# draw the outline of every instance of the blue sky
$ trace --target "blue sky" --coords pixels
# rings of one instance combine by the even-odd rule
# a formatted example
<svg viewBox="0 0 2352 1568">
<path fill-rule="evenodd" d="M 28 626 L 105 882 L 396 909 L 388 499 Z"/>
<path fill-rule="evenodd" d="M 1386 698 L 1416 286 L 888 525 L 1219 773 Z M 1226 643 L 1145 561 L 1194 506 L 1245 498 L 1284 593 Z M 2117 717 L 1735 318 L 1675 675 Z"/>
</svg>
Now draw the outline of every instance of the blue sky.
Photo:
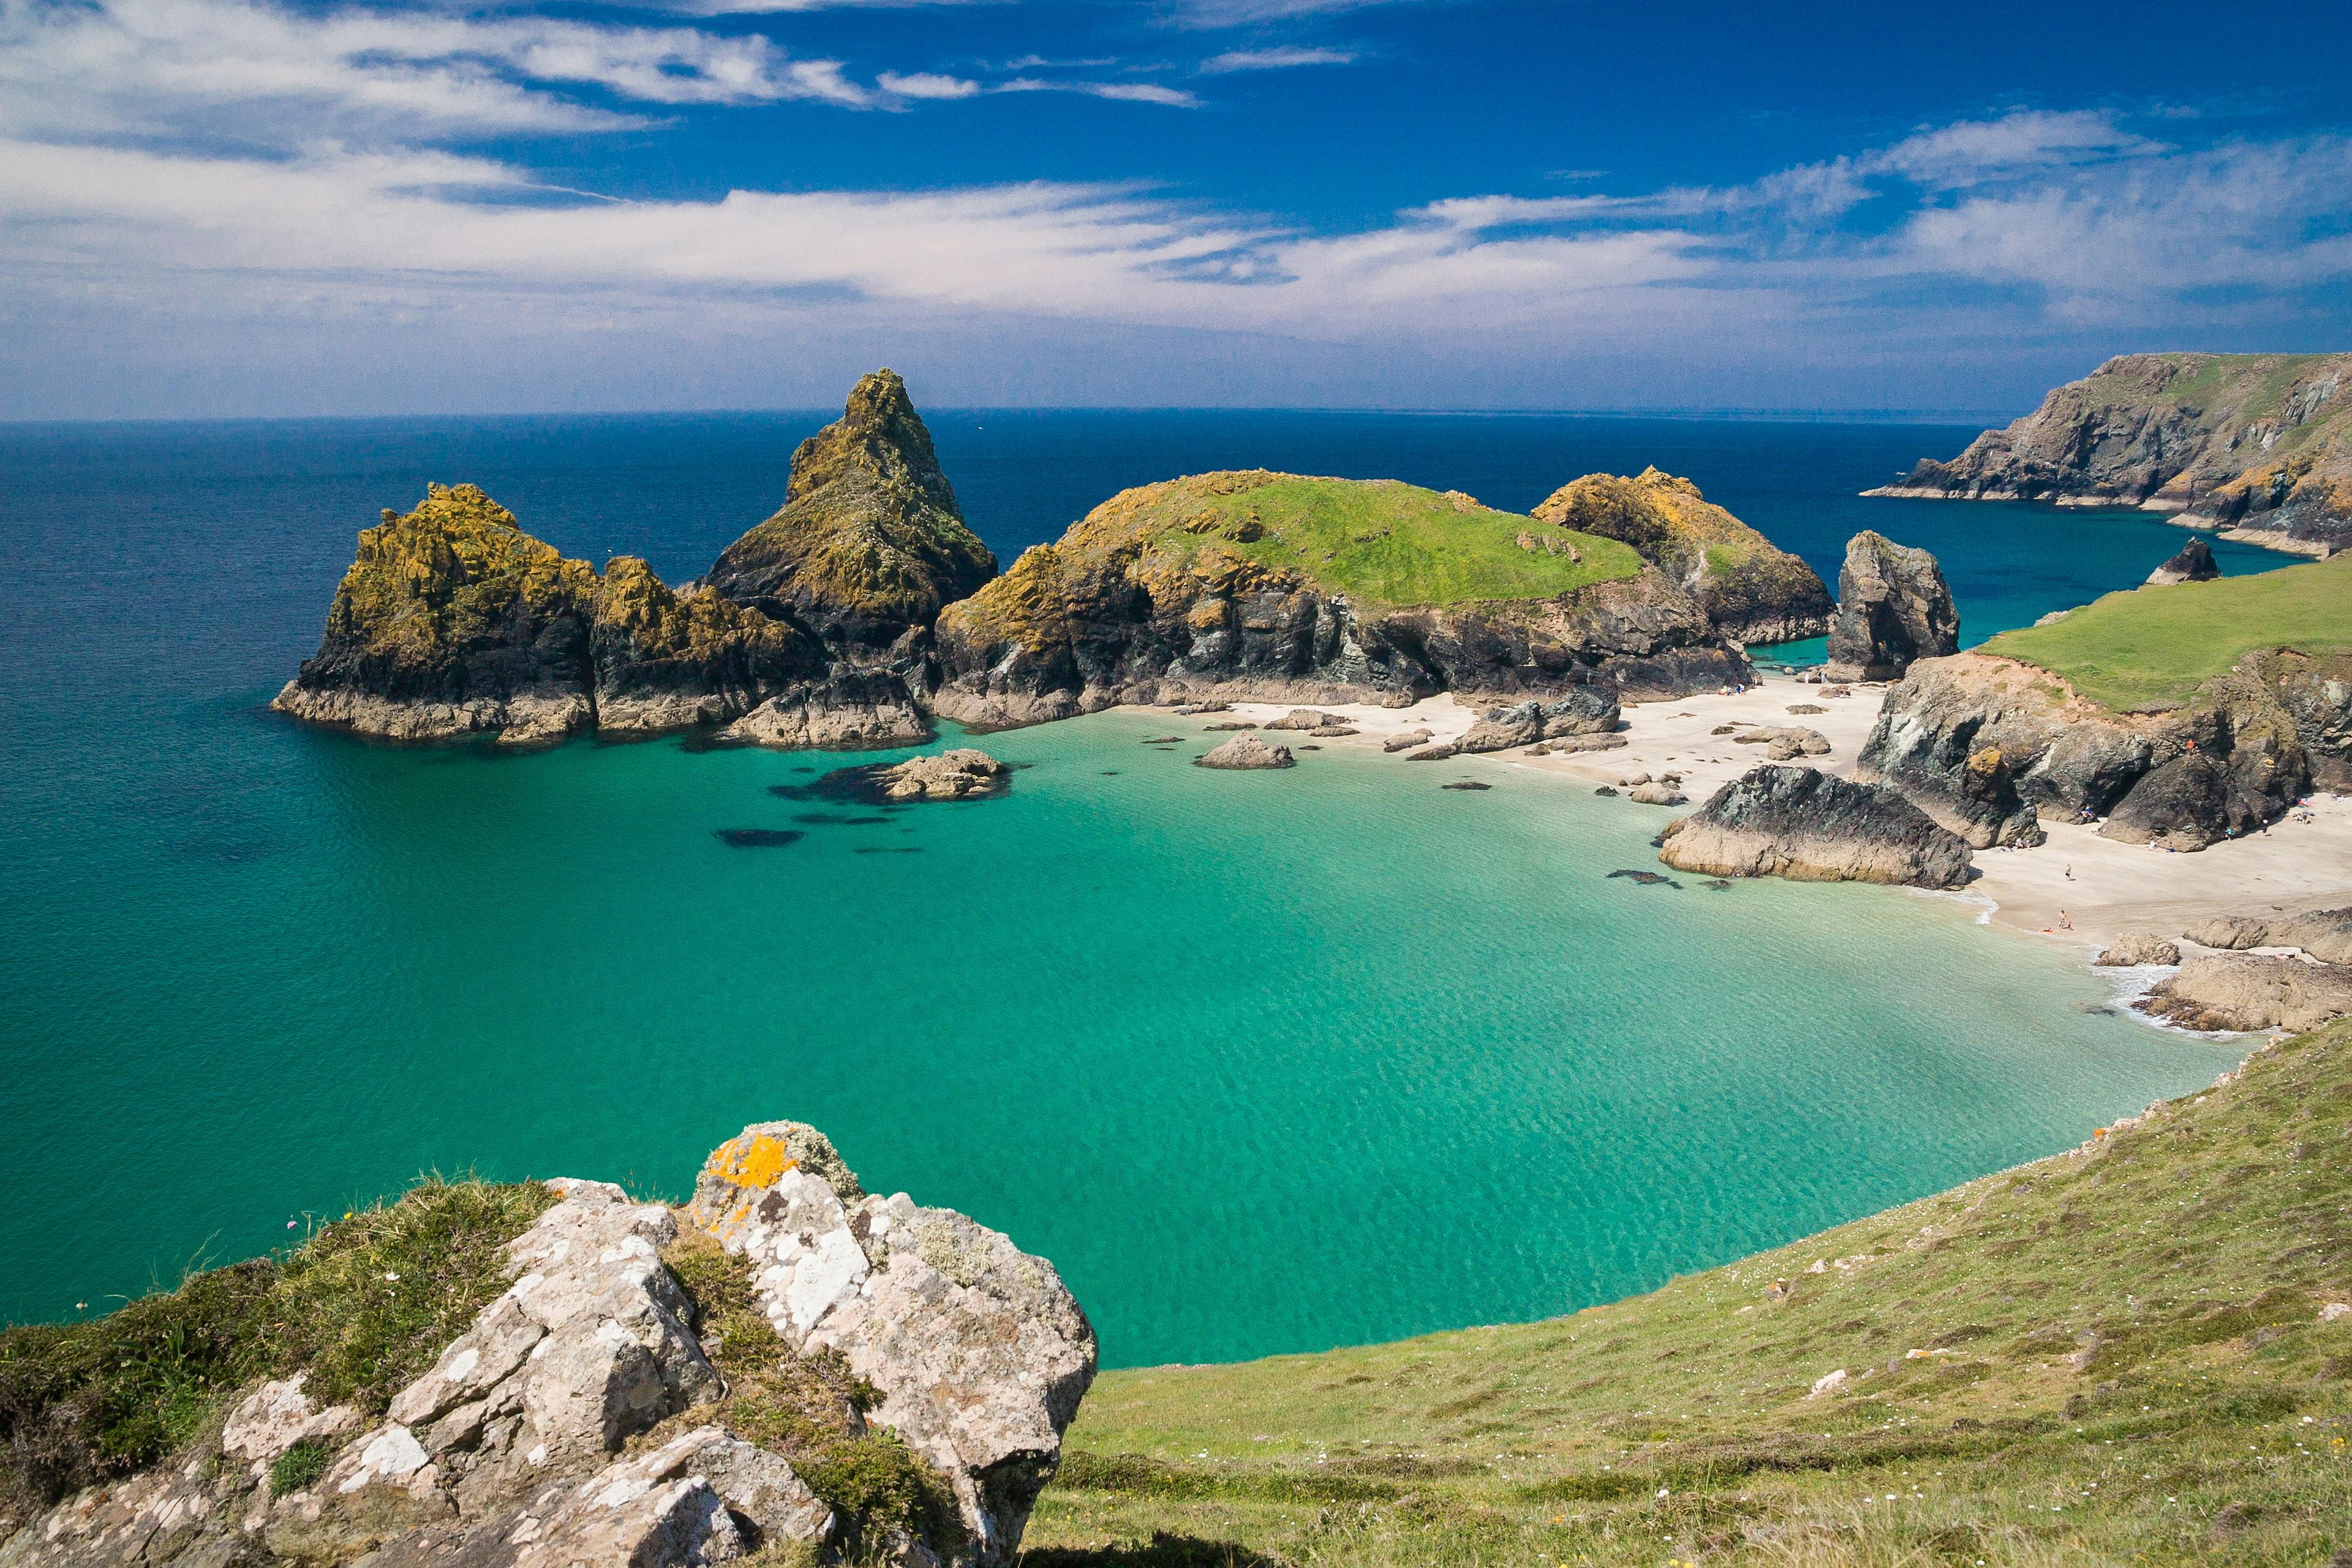
<svg viewBox="0 0 2352 1568">
<path fill-rule="evenodd" d="M 892 363 L 930 404 L 1999 411 L 2124 350 L 2352 348 L 2352 8 L 2338 5 L 1528 4 L 1494 0 L 677 0 L 669 5 L 276 4 L 276 0 L 0 0 L 0 417 L 822 405 L 864 368 Z"/>
</svg>

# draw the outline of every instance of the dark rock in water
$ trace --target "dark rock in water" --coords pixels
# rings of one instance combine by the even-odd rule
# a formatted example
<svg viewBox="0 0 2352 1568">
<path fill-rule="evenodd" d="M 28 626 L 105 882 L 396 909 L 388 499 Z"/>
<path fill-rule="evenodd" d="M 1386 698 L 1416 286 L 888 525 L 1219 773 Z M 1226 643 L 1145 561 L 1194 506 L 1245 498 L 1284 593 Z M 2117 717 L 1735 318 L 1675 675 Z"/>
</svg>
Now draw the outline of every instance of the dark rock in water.
<svg viewBox="0 0 2352 1568">
<path fill-rule="evenodd" d="M 1949 589 L 1932 553 L 1898 544 L 1867 530 L 1850 540 L 1840 580 L 1839 606 L 1829 633 L 1824 674 L 1834 681 L 1900 679 L 1914 660 L 1949 655 L 1958 650 L 1958 618 Z"/>
<path fill-rule="evenodd" d="M 809 785 L 770 785 L 770 793 L 790 799 L 841 801 L 874 805 L 971 799 L 1002 793 L 1008 787 L 1013 768 L 977 750 L 959 748 L 933 756 L 919 757 L 898 764 L 869 764 L 834 770 Z"/>
<path fill-rule="evenodd" d="M 996 574 L 996 560 L 962 520 L 951 487 L 938 464 L 930 437 L 898 374 L 886 369 L 863 377 L 850 395 L 843 418 L 805 440 L 794 454 L 784 508 L 722 551 L 709 576 L 710 585 L 731 600 L 809 627 L 835 647 L 885 648 L 912 628 L 928 627 L 945 605 L 970 595 Z"/>
<path fill-rule="evenodd" d="M 1493 787 L 1486 783 L 1472 781 L 1459 781 L 1446 784 L 1441 786 L 1443 789 L 1460 791 L 1485 791 Z"/>
<path fill-rule="evenodd" d="M 1572 530 L 1622 541 L 1697 599 L 1716 628 L 1747 645 L 1788 642 L 1822 635 L 1834 607 L 1825 585 L 1812 569 L 1721 507 L 1706 501 L 1696 484 L 1651 468 L 1633 478 L 1593 473 L 1563 487 L 1534 510 L 1534 517 Z"/>
<path fill-rule="evenodd" d="M 1119 770 L 1100 770 L 1100 776 L 1118 776 Z"/>
<path fill-rule="evenodd" d="M 2147 585 L 2167 585 L 2187 582 L 2200 582 L 2217 579 L 2222 574 L 2207 542 L 2200 538 L 2193 538 L 2186 546 L 2153 571 L 2147 580 Z"/>
<path fill-rule="evenodd" d="M 883 816 L 856 816 L 832 812 L 816 811 L 794 814 L 792 821 L 805 826 L 854 826 L 887 825 L 892 819 Z M 770 786 L 770 793 L 783 795 L 787 798 L 799 798 L 793 793 L 794 786 Z"/>
<path fill-rule="evenodd" d="M 1235 721 L 1212 723 L 1203 727 L 1205 732 L 1217 732 L 1252 731 L 1260 728 L 1255 721 Z"/>
<path fill-rule="evenodd" d="M 1721 879 L 1708 879 L 1703 882 L 1702 886 L 1710 890 L 1728 890 L 1732 885 L 1730 881 Z"/>
<path fill-rule="evenodd" d="M 1814 769 L 1764 763 L 1718 790 L 1697 812 L 1667 826 L 1660 858 L 1678 869 L 1721 877 L 1775 875 L 1799 880 L 1857 880 L 1944 889 L 1963 887 L 1970 875 L 1970 847 L 1887 786 L 1851 782 Z"/>
<path fill-rule="evenodd" d="M 1663 885 L 1678 888 L 1680 884 L 1673 879 L 1658 873 L 1642 870 L 1620 868 L 1607 874 L 1609 879 L 1622 879 L 1630 880 L 1641 886 L 1654 886 Z"/>
<path fill-rule="evenodd" d="M 732 847 L 761 847 L 787 846 L 798 842 L 806 836 L 800 830 L 751 828 L 714 829 L 715 836 Z"/>
<path fill-rule="evenodd" d="M 2352 694 L 2352 659 L 2280 652 L 2249 655 L 2236 668 L 2206 683 L 2190 702 L 2123 715 L 2077 697 L 2053 677 L 2033 667 L 1977 652 L 1923 663 L 1888 694 L 1858 762 L 1940 823 L 1979 847 L 2041 843 L 2040 815 L 2072 822 L 2104 817 L 2101 837 L 2187 851 L 2253 830 L 2282 816 L 2318 774 L 2343 766 L 2345 732 L 2334 724 L 2328 690 Z"/>
<path fill-rule="evenodd" d="M 1608 797 L 1616 797 L 1620 792 L 1614 787 L 1605 784 L 1596 788 L 1593 793 L 1596 796 Z"/>
<path fill-rule="evenodd" d="M 1255 734 L 1239 734 L 1195 760 L 1197 765 L 1211 769 L 1241 771 L 1286 768 L 1295 765 L 1292 754 L 1288 747 L 1267 744 Z"/>
<path fill-rule="evenodd" d="M 1151 746 L 1176 744 L 1181 744 L 1184 738 L 1176 736 L 1149 738 L 1139 743 Z"/>
</svg>

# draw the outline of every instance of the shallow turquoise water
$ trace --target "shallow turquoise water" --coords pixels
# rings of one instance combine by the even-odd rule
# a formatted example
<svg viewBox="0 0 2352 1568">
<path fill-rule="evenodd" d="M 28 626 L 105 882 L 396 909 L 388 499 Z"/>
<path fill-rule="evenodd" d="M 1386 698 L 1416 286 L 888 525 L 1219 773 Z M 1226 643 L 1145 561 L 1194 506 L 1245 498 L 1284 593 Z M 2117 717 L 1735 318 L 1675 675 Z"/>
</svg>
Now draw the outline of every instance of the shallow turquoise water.
<svg viewBox="0 0 2352 1568">
<path fill-rule="evenodd" d="M 1222 1359 L 1557 1312 L 2076 1142 L 2099 1120 L 2210 1079 L 2232 1052 L 2084 1010 L 2103 990 L 2063 954 L 1974 924 L 1967 906 L 1883 889 L 1759 885 L 1642 889 L 1606 871 L 1653 867 L 1657 813 L 1523 771 L 1472 794 L 1381 757 L 1327 749 L 1283 775 L 1214 774 L 1137 743 L 1171 721 L 1112 715 L 990 739 L 1024 769 L 1004 800 L 879 814 L 775 797 L 842 759 L 585 743 L 523 759 L 379 747 L 287 724 L 258 706 L 309 647 L 355 528 L 436 477 L 479 477 L 566 550 L 638 549 L 684 576 L 764 507 L 799 426 L 597 420 L 0 433 L 0 1318 L 46 1318 L 282 1240 L 288 1218 L 398 1188 L 423 1169 L 606 1176 L 682 1194 L 705 1150 L 751 1120 L 789 1115 L 824 1126 L 871 1185 L 965 1209 L 1056 1260 L 1101 1329 L 1109 1364 Z M 1194 428 L 1175 416 L 989 417 L 940 438 L 982 531 L 1007 556 L 1118 483 L 1226 458 L 1321 471 L 1396 470 L 1525 505 L 1539 474 L 1660 463 L 1691 471 L 1795 543 L 1832 538 L 1860 514 L 1945 552 L 1968 615 L 2020 619 L 2133 580 L 2179 541 L 2160 523 L 1851 499 L 1884 468 L 1958 445 L 1951 432 L 1295 417 Z M 821 811 L 887 821 L 814 824 L 790 847 L 738 850 L 713 835 Z M 2049 540 L 2030 573 L 1964 546 L 1969 521 Z M 1025 458 L 980 447 L 1013 430 Z"/>
</svg>

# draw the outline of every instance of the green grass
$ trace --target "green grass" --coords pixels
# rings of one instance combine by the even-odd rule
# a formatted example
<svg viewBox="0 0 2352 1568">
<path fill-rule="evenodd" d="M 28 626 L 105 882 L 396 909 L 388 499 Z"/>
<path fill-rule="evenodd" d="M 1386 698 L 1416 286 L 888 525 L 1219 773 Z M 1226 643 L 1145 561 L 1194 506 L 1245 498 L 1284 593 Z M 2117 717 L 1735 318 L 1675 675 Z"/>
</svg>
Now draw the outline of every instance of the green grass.
<svg viewBox="0 0 2352 1568">
<path fill-rule="evenodd" d="M 2161 393 L 2162 402 L 2205 408 L 2252 374 L 2259 377 L 2240 400 L 2246 418 L 2258 418 L 2277 415 L 2294 380 L 2333 355 L 2322 354 L 2280 355 L 2255 354 L 2242 355 L 2225 354 L 2206 356 L 2162 356 L 2176 363 L 2194 357 L 2202 357 L 2195 368 L 2171 381 Z"/>
<path fill-rule="evenodd" d="M 176 1289 L 149 1295 L 101 1318 L 72 1324 L 21 1325 L 0 1331 L 0 1528 L 68 1491 L 142 1467 L 198 1439 L 222 1417 L 229 1398 L 258 1379 L 308 1371 L 306 1389 L 323 1404 L 349 1400 L 373 1414 L 425 1369 L 507 1284 L 497 1251 L 556 1201 L 553 1193 L 535 1184 L 504 1185 L 432 1179 L 391 1204 L 346 1214 L 285 1255 L 190 1275 Z"/>
<path fill-rule="evenodd" d="M 2319 563 L 2203 583 L 2152 586 L 2109 595 L 2048 625 L 2003 633 L 1983 644 L 1981 651 L 2033 664 L 2066 679 L 2083 696 L 2121 710 L 2154 700 L 2183 699 L 2251 651 L 2285 647 L 2315 656 L 2352 648 L 2352 552 Z"/>
<path fill-rule="evenodd" d="M 1240 1365 L 1110 1372 L 1094 1385 L 1027 1538 L 1032 1564 L 1816 1564 L 2323 1563 L 2352 1544 L 2352 1318 L 2320 1324 L 2319 1306 L 2352 1296 L 2352 1026 L 2340 1026 L 2261 1054 L 2237 1081 L 2088 1146 L 1570 1318 Z M 1816 1379 L 1843 1367 L 1844 1387 L 1808 1398 Z"/>
<path fill-rule="evenodd" d="M 1642 558 L 1626 544 L 1473 504 L 1460 509 L 1448 495 L 1396 482 L 1270 476 L 1245 488 L 1232 488 L 1244 475 L 1210 475 L 1152 488 L 1136 517 L 1153 530 L 1155 552 L 1179 563 L 1213 546 L 1269 567 L 1304 570 L 1325 587 L 1373 605 L 1392 606 L 1552 596 L 1590 584 L 1630 578 L 1641 571 Z M 1522 533 L 1556 542 L 1561 552 L 1519 546 Z"/>
</svg>

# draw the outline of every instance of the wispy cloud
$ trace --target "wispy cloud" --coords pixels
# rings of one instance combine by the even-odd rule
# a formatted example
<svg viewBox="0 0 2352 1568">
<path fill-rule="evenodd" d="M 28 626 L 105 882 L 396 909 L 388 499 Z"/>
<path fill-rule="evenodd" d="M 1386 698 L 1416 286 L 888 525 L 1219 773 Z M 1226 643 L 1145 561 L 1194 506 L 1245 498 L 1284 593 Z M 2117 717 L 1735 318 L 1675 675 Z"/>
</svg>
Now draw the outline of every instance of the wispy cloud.
<svg viewBox="0 0 2352 1568">
<path fill-rule="evenodd" d="M 1328 47 L 1280 47 L 1229 51 L 1204 59 L 1199 68 L 1202 74 L 1213 75 L 1354 63 L 1359 57 L 1356 53 Z"/>
<path fill-rule="evenodd" d="M 1021 77 L 991 85 L 988 90 L 1006 93 L 1067 92 L 1113 100 L 1149 103 L 1172 107 L 1192 108 L 1201 106 L 1197 96 L 1188 91 L 1155 83 L 1030 78 Z"/>
</svg>

